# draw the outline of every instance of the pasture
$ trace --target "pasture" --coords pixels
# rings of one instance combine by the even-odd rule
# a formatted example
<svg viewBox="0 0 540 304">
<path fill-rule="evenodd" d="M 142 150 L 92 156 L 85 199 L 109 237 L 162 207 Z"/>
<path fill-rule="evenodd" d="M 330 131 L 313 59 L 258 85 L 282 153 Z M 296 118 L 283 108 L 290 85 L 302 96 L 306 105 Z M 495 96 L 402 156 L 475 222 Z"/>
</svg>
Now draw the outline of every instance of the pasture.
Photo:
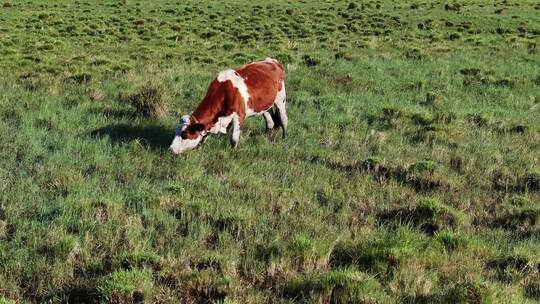
<svg viewBox="0 0 540 304">
<path fill-rule="evenodd" d="M 502 303 L 535 303 L 540 301 L 540 22 L 540 3 L 531 0 L 387 1 L 250 1 L 10 0 L 0 3 L 0 303 Z M 263 117 L 247 118 L 236 154 L 231 150 L 228 136 L 211 136 L 203 147 L 175 157 L 167 151 L 180 116 L 194 110 L 218 71 L 270 56 L 281 61 L 287 73 L 289 138 L 266 139 Z"/>
</svg>

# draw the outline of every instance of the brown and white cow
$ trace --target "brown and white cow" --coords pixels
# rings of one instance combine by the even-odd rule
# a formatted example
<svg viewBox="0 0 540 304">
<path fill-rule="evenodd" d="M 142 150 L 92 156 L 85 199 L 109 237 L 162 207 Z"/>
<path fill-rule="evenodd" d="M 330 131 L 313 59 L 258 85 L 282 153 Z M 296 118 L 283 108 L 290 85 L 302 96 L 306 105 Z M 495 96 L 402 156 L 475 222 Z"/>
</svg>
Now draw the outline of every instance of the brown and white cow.
<svg viewBox="0 0 540 304">
<path fill-rule="evenodd" d="M 231 142 L 233 149 L 237 147 L 242 126 L 246 117 L 262 114 L 266 121 L 266 126 L 268 133 L 279 123 L 283 129 L 283 137 L 286 137 L 288 120 L 285 103 L 286 96 L 284 79 L 285 75 L 284 70 L 276 59 L 266 58 L 265 60 L 247 64 L 234 70 L 230 69 L 220 72 L 210 85 L 206 95 L 194 112 L 190 115 L 184 115 L 181 119 L 176 131 L 175 137 L 170 147 L 172 153 L 177 154 L 196 147 L 203 142 L 210 133 L 227 133 L 227 126 L 232 122 L 232 131 Z M 276 107 L 275 116 L 272 110 L 272 106 Z"/>
</svg>

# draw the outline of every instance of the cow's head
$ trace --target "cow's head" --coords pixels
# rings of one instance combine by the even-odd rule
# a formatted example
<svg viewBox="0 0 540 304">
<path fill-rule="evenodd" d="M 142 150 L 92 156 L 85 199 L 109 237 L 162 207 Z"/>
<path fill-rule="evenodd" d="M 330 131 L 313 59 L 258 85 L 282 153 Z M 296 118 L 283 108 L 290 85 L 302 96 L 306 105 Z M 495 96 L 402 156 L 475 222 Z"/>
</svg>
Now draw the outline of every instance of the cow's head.
<svg viewBox="0 0 540 304">
<path fill-rule="evenodd" d="M 178 127 L 176 129 L 176 133 L 173 141 L 169 149 L 173 154 L 178 154 L 191 149 L 197 147 L 203 138 L 204 125 L 199 123 L 194 123 L 189 115 L 184 115 L 180 120 Z"/>
</svg>

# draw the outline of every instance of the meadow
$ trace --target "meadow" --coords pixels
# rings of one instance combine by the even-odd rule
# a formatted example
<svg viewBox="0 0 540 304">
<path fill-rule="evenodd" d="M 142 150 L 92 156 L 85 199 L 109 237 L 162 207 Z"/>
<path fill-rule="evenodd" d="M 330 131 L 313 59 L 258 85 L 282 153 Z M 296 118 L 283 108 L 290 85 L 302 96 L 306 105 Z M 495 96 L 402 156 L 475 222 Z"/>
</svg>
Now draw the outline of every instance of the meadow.
<svg viewBox="0 0 540 304">
<path fill-rule="evenodd" d="M 531 0 L 381 1 L 260 1 L 10 0 L 0 3 L 0 303 L 502 303 L 540 303 L 540 3 Z M 212 136 L 202 148 L 175 157 L 167 151 L 180 115 L 193 111 L 218 71 L 268 57 L 278 58 L 287 71 L 289 137 L 267 140 L 262 117 L 247 119 L 237 152 L 231 150 L 228 136 Z"/>
</svg>

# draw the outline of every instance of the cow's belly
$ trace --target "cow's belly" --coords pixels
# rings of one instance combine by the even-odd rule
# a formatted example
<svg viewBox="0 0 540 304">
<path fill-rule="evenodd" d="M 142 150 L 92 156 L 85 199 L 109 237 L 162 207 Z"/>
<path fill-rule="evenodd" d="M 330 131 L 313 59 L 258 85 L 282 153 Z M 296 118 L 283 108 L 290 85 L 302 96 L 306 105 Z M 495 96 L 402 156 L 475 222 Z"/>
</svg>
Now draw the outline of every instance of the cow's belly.
<svg viewBox="0 0 540 304">
<path fill-rule="evenodd" d="M 271 109 L 273 105 L 269 105 L 271 106 L 261 111 L 257 112 L 252 109 L 247 109 L 246 112 L 246 117 L 254 116 L 258 116 L 263 114 Z"/>
<path fill-rule="evenodd" d="M 246 106 L 246 116 L 253 116 L 260 115 L 267 111 L 271 109 L 274 103 L 274 99 L 270 99 L 269 101 L 258 101 L 255 103 L 247 103 Z"/>
</svg>

